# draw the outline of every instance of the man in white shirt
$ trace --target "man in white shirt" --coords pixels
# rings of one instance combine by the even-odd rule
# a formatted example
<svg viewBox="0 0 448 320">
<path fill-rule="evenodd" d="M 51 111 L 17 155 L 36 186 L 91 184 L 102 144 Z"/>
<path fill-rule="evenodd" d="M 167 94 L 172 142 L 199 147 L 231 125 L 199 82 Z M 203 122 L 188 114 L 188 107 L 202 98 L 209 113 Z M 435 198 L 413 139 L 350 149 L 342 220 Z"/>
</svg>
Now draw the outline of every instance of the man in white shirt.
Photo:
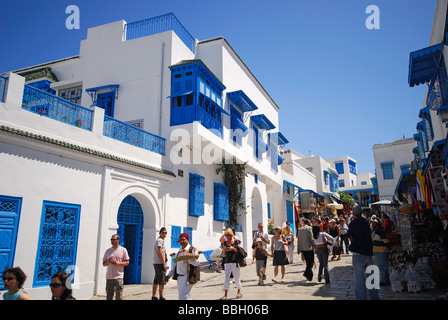
<svg viewBox="0 0 448 320">
<path fill-rule="evenodd" d="M 183 260 L 176 262 L 175 266 L 168 274 L 165 278 L 166 283 L 171 277 L 173 277 L 176 271 L 177 276 L 177 280 L 178 292 L 179 300 L 191 300 L 191 296 L 190 292 L 193 286 L 187 282 L 188 278 L 189 264 L 193 266 L 199 266 L 199 259 L 189 259 L 187 260 Z M 188 253 L 195 255 L 198 255 L 197 250 L 189 245 L 189 235 L 185 233 L 181 233 L 179 237 L 179 242 L 182 248 L 177 252 L 176 258 Z"/>
<path fill-rule="evenodd" d="M 264 246 L 267 250 L 267 245 L 271 244 L 270 243 L 269 234 L 263 231 L 264 227 L 262 223 L 259 223 L 258 226 L 258 230 L 255 234 L 253 239 L 253 243 L 256 244 L 256 241 L 258 238 L 261 239 Z M 267 257 L 265 257 L 265 260 L 263 266 L 263 280 L 266 280 L 266 271 L 267 261 Z"/>
</svg>

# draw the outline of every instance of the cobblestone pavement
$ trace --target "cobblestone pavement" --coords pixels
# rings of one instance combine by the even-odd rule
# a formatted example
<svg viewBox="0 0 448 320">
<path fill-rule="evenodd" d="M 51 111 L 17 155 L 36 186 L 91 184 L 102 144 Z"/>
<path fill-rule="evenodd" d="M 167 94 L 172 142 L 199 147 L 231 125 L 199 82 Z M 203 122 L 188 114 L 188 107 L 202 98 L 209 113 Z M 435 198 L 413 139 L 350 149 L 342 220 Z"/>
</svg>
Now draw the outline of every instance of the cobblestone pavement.
<svg viewBox="0 0 448 320">
<path fill-rule="evenodd" d="M 249 259 L 247 267 L 241 268 L 242 290 L 243 296 L 241 300 L 355 300 L 354 287 L 354 280 L 351 254 L 343 254 L 341 260 L 329 261 L 330 284 L 325 284 L 324 280 L 318 283 L 317 278 L 318 265 L 313 268 L 314 276 L 313 281 L 307 281 L 303 276 L 305 265 L 297 254 L 295 254 L 293 263 L 286 266 L 286 271 L 284 281 L 275 283 L 271 280 L 274 274 L 274 268 L 272 264 L 272 259 L 268 258 L 267 277 L 264 286 L 258 286 L 258 279 L 256 275 L 255 266 Z M 216 266 L 209 270 L 206 266 L 201 272 L 201 281 L 192 288 L 192 300 L 216 300 L 223 296 L 224 272 L 216 273 Z M 390 286 L 380 287 L 380 298 L 384 300 L 428 300 L 431 295 L 447 294 L 448 289 L 434 289 L 416 293 L 404 292 L 393 292 Z M 150 300 L 152 293 L 152 285 L 125 285 L 124 294 L 124 300 Z M 164 295 L 167 300 L 178 300 L 176 281 L 170 280 L 165 287 Z M 229 300 L 234 300 L 237 292 L 235 285 L 231 284 L 228 296 Z M 99 295 L 91 298 L 91 300 L 105 300 L 105 295 Z M 280 267 L 277 280 L 280 280 Z"/>
</svg>

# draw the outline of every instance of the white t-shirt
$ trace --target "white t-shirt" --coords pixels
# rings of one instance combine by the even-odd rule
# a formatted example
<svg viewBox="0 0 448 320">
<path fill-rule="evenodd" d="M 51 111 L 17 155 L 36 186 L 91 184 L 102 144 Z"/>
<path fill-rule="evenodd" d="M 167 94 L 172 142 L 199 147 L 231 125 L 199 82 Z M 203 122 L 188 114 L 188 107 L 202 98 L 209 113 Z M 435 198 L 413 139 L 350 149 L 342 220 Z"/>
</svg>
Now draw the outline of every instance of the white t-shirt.
<svg viewBox="0 0 448 320">
<path fill-rule="evenodd" d="M 165 240 L 160 237 L 156 240 L 154 247 L 154 253 L 153 260 L 153 264 L 163 264 L 163 261 L 160 261 L 160 259 L 158 253 L 158 247 L 162 247 L 162 255 L 165 259 L 166 252 L 166 248 L 164 246 L 164 242 Z"/>
</svg>

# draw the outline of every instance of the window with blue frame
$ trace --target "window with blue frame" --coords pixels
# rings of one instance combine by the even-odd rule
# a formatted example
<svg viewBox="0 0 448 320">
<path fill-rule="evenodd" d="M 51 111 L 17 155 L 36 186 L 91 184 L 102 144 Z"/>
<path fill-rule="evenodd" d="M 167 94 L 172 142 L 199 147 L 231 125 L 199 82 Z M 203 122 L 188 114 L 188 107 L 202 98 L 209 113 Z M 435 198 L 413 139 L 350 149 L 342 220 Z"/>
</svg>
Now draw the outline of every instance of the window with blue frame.
<svg viewBox="0 0 448 320">
<path fill-rule="evenodd" d="M 329 172 L 324 170 L 324 181 L 325 185 L 329 185 Z"/>
<path fill-rule="evenodd" d="M 241 146 L 242 144 L 242 139 L 247 132 L 248 132 L 248 128 L 244 124 L 242 112 L 236 108 L 232 106 L 230 108 L 231 121 L 232 139 L 235 143 L 236 143 Z"/>
<path fill-rule="evenodd" d="M 356 162 L 352 161 L 353 160 L 348 160 L 349 170 L 350 173 L 357 175 L 357 166 Z"/>
<path fill-rule="evenodd" d="M 40 286 L 49 285 L 52 275 L 57 272 L 64 271 L 70 266 L 76 265 L 76 259 L 80 214 L 81 206 L 74 204 L 68 204 L 48 201 L 44 201 L 43 206 L 38 246 L 33 286 Z"/>
<path fill-rule="evenodd" d="M 180 234 L 182 233 L 181 231 L 181 227 L 179 226 L 172 225 L 171 228 L 171 248 L 180 248 L 180 243 L 178 242 Z"/>
<path fill-rule="evenodd" d="M 99 107 L 105 110 L 105 115 L 110 117 L 114 117 L 115 97 L 115 92 L 104 92 L 102 93 L 98 93 L 96 102 L 98 107 Z"/>
<path fill-rule="evenodd" d="M 381 163 L 381 165 L 383 173 L 383 179 L 386 180 L 394 179 L 393 170 L 393 162 L 387 162 L 385 163 Z"/>
<path fill-rule="evenodd" d="M 227 186 L 222 184 L 216 183 L 214 183 L 214 220 L 221 221 L 228 221 L 229 219 L 229 190 Z"/>
<path fill-rule="evenodd" d="M 183 227 L 183 233 L 184 233 L 188 234 L 190 239 L 189 242 L 190 245 L 193 246 L 193 228 L 191 227 Z"/>
<path fill-rule="evenodd" d="M 344 172 L 344 165 L 342 161 L 340 162 L 335 162 L 335 168 L 338 174 L 343 174 Z"/>
<path fill-rule="evenodd" d="M 170 66 L 171 72 L 171 94 L 169 98 L 171 99 L 171 108 L 170 125 L 172 126 L 190 123 L 197 121 L 220 137 L 222 137 L 222 114 L 229 114 L 223 108 L 222 91 L 226 88 L 210 71 L 201 60 L 188 60 L 172 66 Z"/>
<path fill-rule="evenodd" d="M 339 190 L 338 187 L 338 176 L 336 174 L 330 173 L 329 172 L 329 176 L 330 190 L 332 192 L 337 192 Z"/>
<path fill-rule="evenodd" d="M 339 187 L 345 187 L 345 183 L 344 179 L 340 179 L 339 182 Z"/>
<path fill-rule="evenodd" d="M 0 273 L 7 268 L 13 267 L 19 222 L 21 210 L 22 198 L 12 197 L 0 195 Z M 0 290 L 4 290 L 4 284 L 2 280 L 0 283 Z"/>
<path fill-rule="evenodd" d="M 204 215 L 205 188 L 205 178 L 197 174 L 190 173 L 189 178 L 189 216 L 199 217 Z"/>
</svg>

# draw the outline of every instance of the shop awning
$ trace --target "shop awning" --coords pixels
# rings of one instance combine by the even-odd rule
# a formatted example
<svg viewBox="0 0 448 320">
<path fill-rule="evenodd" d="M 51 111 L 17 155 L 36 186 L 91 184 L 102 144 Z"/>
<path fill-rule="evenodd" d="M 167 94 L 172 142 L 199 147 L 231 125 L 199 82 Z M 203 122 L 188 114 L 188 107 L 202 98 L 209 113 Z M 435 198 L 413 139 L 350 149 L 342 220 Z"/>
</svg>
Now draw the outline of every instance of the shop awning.
<svg viewBox="0 0 448 320">
<path fill-rule="evenodd" d="M 258 109 L 258 107 L 252 101 L 242 90 L 238 90 L 238 91 L 229 92 L 227 93 L 227 97 L 230 101 L 233 104 L 237 107 L 243 112 L 253 111 Z"/>
<path fill-rule="evenodd" d="M 415 180 L 415 176 L 413 175 L 409 172 L 403 172 L 400 177 L 395 190 L 394 194 L 399 198 L 399 194 L 402 193 L 408 193 L 411 186 L 414 184 Z"/>
<path fill-rule="evenodd" d="M 264 114 L 260 114 L 260 115 L 251 116 L 251 119 L 252 121 L 258 128 L 266 130 L 270 130 L 275 129 L 275 127 Z"/>
<path fill-rule="evenodd" d="M 286 180 L 284 180 L 283 183 L 283 193 L 290 187 L 288 186 L 292 186 L 298 189 L 299 192 L 308 192 L 313 194 L 317 197 L 322 199 L 325 198 L 323 195 L 321 195 L 314 191 L 309 189 L 304 189 Z"/>
<path fill-rule="evenodd" d="M 442 50 L 443 52 L 443 44 L 438 44 L 416 51 L 410 53 L 409 70 L 408 82 L 411 87 L 429 82 L 433 78 L 437 71 L 440 62 L 443 57 Z"/>
</svg>

